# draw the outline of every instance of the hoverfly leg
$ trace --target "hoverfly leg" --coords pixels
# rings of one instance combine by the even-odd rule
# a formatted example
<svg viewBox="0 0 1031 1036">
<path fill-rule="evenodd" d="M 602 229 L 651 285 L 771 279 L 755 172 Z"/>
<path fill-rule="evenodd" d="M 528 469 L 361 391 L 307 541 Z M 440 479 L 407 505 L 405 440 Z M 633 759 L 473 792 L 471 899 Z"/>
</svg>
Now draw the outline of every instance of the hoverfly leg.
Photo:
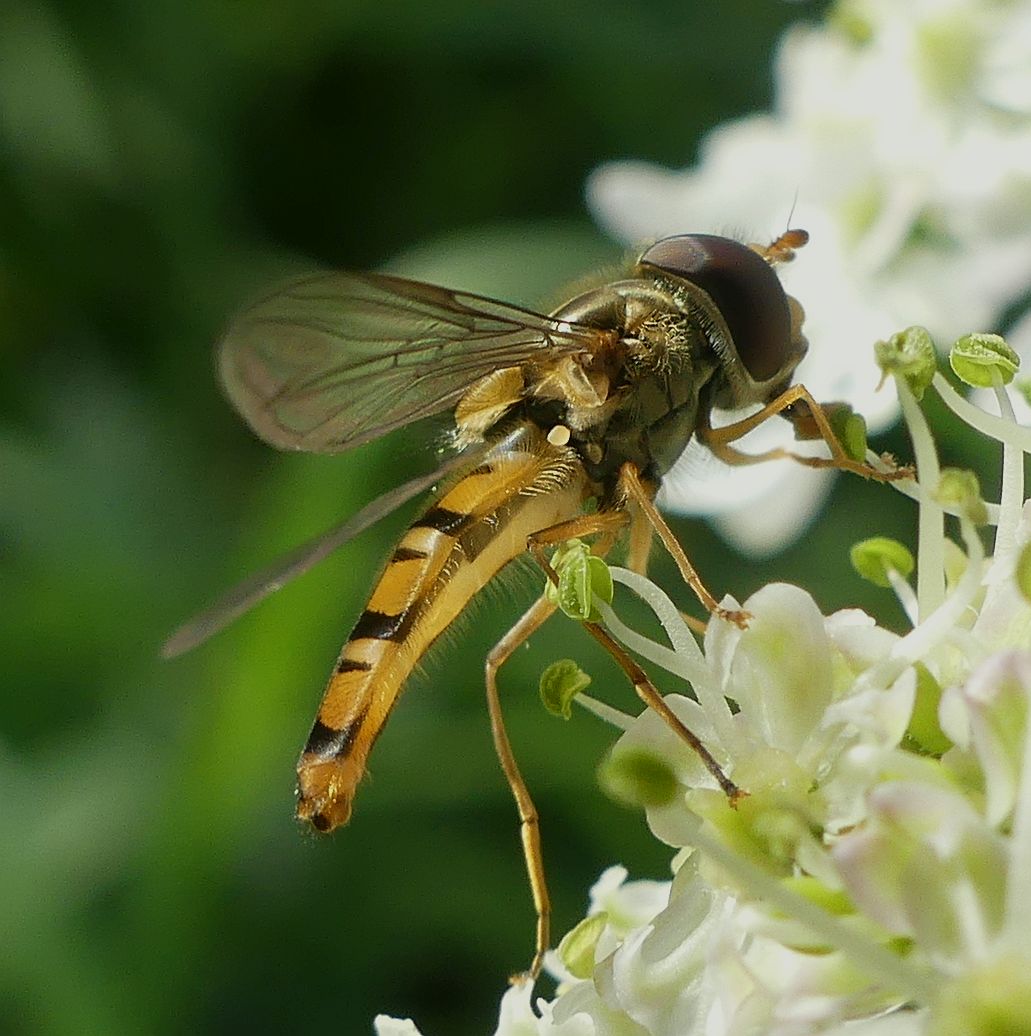
<svg viewBox="0 0 1031 1036">
<path fill-rule="evenodd" d="M 644 514 L 638 511 L 632 515 L 625 565 L 632 571 L 643 576 L 647 576 L 647 567 L 654 535 L 653 527 Z M 683 610 L 678 609 L 681 618 L 694 633 L 704 635 L 707 629 L 707 623 Z"/>
<path fill-rule="evenodd" d="M 676 564 L 682 577 L 701 603 L 711 614 L 745 628 L 750 617 L 746 611 L 722 608 L 714 596 L 706 587 L 675 536 L 653 502 L 654 493 L 645 486 L 635 465 L 626 462 L 620 472 L 620 485 L 627 497 L 637 508 L 648 524 L 658 535 L 664 546 Z"/>
<path fill-rule="evenodd" d="M 497 755 L 518 809 L 522 848 L 537 919 L 534 957 L 526 974 L 511 977 L 513 983 L 528 979 L 532 982 L 538 977 L 550 939 L 550 900 L 545 877 L 537 811 L 517 764 L 505 726 L 497 686 L 497 672 L 508 659 L 554 612 L 555 606 L 542 595 L 491 650 L 486 659 L 485 668 L 486 694 L 492 734 Z"/>
<path fill-rule="evenodd" d="M 608 552 L 618 535 L 631 519 L 624 510 L 613 510 L 581 515 L 531 534 L 528 538 L 528 548 L 535 556 L 544 548 L 574 538 L 597 535 L 601 536 L 592 552 L 601 556 Z"/>
<path fill-rule="evenodd" d="M 505 726 L 497 685 L 497 671 L 511 656 L 556 610 L 556 606 L 542 596 L 516 622 L 488 654 L 485 664 L 485 680 L 488 710 L 496 753 L 518 809 L 523 853 L 537 919 L 534 957 L 527 972 L 511 977 L 513 983 L 527 979 L 534 982 L 539 975 L 550 938 L 550 900 L 545 877 L 537 811 L 517 764 Z M 599 554 L 607 553 L 628 517 L 622 512 L 605 512 L 597 514 L 584 515 L 548 528 L 529 537 L 528 548 L 553 582 L 557 577 L 543 551 L 544 546 L 579 536 L 601 534 L 592 549 Z"/>
<path fill-rule="evenodd" d="M 632 515 L 625 564 L 628 569 L 643 576 L 647 576 L 647 567 L 654 535 L 654 531 L 646 516 L 638 512 Z M 679 609 L 680 617 L 692 631 L 703 636 L 707 628 L 707 623 Z"/>
<path fill-rule="evenodd" d="M 638 511 L 632 512 L 626 560 L 626 567 L 636 573 L 643 576 L 647 576 L 647 568 L 654 536 L 654 531 L 644 512 Z"/>
<path fill-rule="evenodd" d="M 701 740 L 686 726 L 667 704 L 641 667 L 636 664 L 605 628 L 595 623 L 585 622 L 583 627 L 608 651 L 630 679 L 636 692 L 646 706 L 656 712 L 679 737 L 695 752 L 732 804 L 736 803 L 746 794 L 724 772 L 721 766 Z"/>
<path fill-rule="evenodd" d="M 583 622 L 584 627 L 596 641 L 604 647 L 628 677 L 642 702 L 658 714 L 667 724 L 698 756 L 732 804 L 737 802 L 745 793 L 728 778 L 720 765 L 703 743 L 680 719 L 666 703 L 643 669 L 636 663 L 602 625 L 592 622 Z M 596 542 L 592 552 L 601 555 L 607 552 L 620 528 L 627 520 L 626 512 L 619 511 L 580 516 L 529 536 L 528 547 L 551 581 L 557 584 L 557 575 L 543 552 L 544 544 L 560 542 L 571 537 L 602 533 L 602 539 Z"/>
<path fill-rule="evenodd" d="M 755 464 L 777 459 L 789 459 L 808 467 L 844 470 L 879 481 L 888 482 L 912 477 L 912 470 L 907 467 L 886 466 L 883 470 L 867 462 L 854 460 L 846 454 L 832 428 L 824 410 L 803 385 L 793 385 L 757 412 L 741 420 L 716 428 L 707 423 L 700 423 L 697 433 L 699 439 L 717 457 L 725 463 L 736 466 Z M 772 417 L 781 415 L 803 433 L 802 438 L 823 440 L 832 454 L 829 458 L 804 456 L 782 448 L 771 449 L 760 454 L 749 454 L 731 445 Z"/>
<path fill-rule="evenodd" d="M 620 510 L 582 515 L 539 531 L 528 537 L 527 548 L 551 582 L 557 585 L 558 577 L 544 551 L 546 547 L 558 544 L 570 539 L 598 535 L 599 539 L 591 546 L 591 552 L 603 558 L 614 544 L 617 536 L 630 519 L 626 511 Z"/>
</svg>

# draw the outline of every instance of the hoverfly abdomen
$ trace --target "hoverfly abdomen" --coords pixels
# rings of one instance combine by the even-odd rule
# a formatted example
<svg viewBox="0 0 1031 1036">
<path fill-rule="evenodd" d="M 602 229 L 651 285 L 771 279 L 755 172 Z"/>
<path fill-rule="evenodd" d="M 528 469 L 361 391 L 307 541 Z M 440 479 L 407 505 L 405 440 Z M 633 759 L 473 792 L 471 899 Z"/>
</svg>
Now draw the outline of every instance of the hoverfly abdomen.
<svg viewBox="0 0 1031 1036">
<path fill-rule="evenodd" d="M 298 764 L 298 817 L 327 832 L 349 820 L 354 792 L 364 773 L 367 757 L 410 673 L 430 645 L 465 608 L 471 598 L 507 563 L 525 552 L 528 535 L 578 514 L 591 485 L 573 450 L 550 444 L 541 430 L 527 422 L 489 450 L 483 462 L 454 484 L 410 527 L 395 550 L 342 651 L 328 684 L 312 730 Z"/>
</svg>

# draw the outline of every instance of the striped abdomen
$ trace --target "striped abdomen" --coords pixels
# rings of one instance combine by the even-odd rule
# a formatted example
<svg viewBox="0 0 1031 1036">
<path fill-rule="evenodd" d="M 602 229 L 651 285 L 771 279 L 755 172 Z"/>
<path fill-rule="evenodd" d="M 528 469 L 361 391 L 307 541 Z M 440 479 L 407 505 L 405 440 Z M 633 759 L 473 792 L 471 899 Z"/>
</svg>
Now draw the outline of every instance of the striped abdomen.
<svg viewBox="0 0 1031 1036">
<path fill-rule="evenodd" d="M 444 494 L 404 535 L 341 653 L 334 672 L 329 681 L 312 730 L 298 764 L 298 817 L 310 821 L 319 831 L 328 831 L 349 820 L 354 792 L 365 771 L 367 757 L 411 671 L 430 645 L 463 610 L 471 598 L 507 563 L 525 551 L 527 536 L 578 514 L 588 490 L 587 477 L 575 451 L 550 445 L 536 426 L 526 425 L 494 447 L 483 463 Z"/>
</svg>

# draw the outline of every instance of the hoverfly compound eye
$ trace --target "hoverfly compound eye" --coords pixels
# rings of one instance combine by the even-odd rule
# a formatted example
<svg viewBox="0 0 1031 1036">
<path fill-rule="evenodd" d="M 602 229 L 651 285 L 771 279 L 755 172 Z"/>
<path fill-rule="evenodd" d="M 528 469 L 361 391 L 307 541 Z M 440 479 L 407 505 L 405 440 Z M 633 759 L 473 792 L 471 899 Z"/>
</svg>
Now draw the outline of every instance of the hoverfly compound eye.
<svg viewBox="0 0 1031 1036">
<path fill-rule="evenodd" d="M 781 373 L 789 359 L 796 353 L 792 340 L 792 323 L 787 297 L 777 275 L 767 261 L 750 247 L 734 240 L 714 235 L 681 235 L 661 240 L 645 251 L 640 260 L 641 265 L 652 267 L 659 272 L 691 283 L 706 293 L 724 318 L 739 356 L 752 379 L 758 382 L 765 382 Z"/>
</svg>

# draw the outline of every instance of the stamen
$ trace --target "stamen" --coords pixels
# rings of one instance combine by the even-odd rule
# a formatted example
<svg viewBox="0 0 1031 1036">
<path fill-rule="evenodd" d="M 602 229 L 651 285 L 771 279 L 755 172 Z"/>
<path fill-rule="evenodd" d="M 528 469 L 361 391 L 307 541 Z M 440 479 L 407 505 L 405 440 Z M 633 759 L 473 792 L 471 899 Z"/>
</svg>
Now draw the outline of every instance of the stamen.
<svg viewBox="0 0 1031 1036">
<path fill-rule="evenodd" d="M 925 658 L 932 650 L 951 636 L 967 608 L 972 605 L 981 588 L 984 550 L 974 525 L 968 518 L 960 517 L 960 525 L 969 560 L 963 575 L 953 591 L 937 609 L 921 621 L 919 625 L 895 642 L 887 656 L 876 663 L 859 677 L 855 686 L 856 690 L 865 687 L 889 687 L 910 665 Z"/>
<path fill-rule="evenodd" d="M 613 612 L 611 619 L 606 614 L 606 624 L 614 634 L 635 651 L 690 683 L 699 702 L 713 726 L 721 743 L 732 757 L 738 757 L 745 749 L 740 729 L 721 690 L 714 684 L 700 648 L 672 601 L 660 588 L 644 577 L 627 569 L 613 566 L 610 571 L 614 580 L 626 586 L 653 611 L 670 640 L 672 651 L 658 645 L 625 626 Z M 656 648 L 663 654 L 662 658 L 644 652 Z"/>
<path fill-rule="evenodd" d="M 919 612 L 917 596 L 909 582 L 898 572 L 894 570 L 889 570 L 886 575 L 900 605 L 903 609 L 912 627 L 919 621 Z"/>
<path fill-rule="evenodd" d="M 1002 481 L 1000 500 L 1000 518 L 996 534 L 994 549 L 995 563 L 1005 567 L 1016 547 L 1016 532 L 1020 520 L 1024 494 L 1023 452 L 1013 443 L 1006 439 L 1003 444 Z M 993 387 L 1002 417 L 1016 427 L 1016 420 L 1011 401 L 998 370 L 992 369 Z"/>
<path fill-rule="evenodd" d="M 1000 939 L 1024 955 L 1031 955 L 1031 869 L 1027 864 L 1031 857 L 1031 713 L 1025 721 L 1022 763 L 1016 793 L 1009 849 L 1009 862 L 1005 897 L 1004 924 Z"/>
<path fill-rule="evenodd" d="M 597 717 L 623 731 L 631 730 L 636 718 L 619 710 L 582 692 L 574 698 L 574 702 Z"/>
<path fill-rule="evenodd" d="M 1026 453 L 1031 453 L 1031 427 L 1017 424 L 1004 418 L 988 413 L 970 402 L 953 388 L 946 378 L 940 373 L 935 373 L 932 383 L 944 403 L 962 420 L 976 430 L 1003 443 L 1011 443 L 1016 447 Z"/>
<path fill-rule="evenodd" d="M 927 492 L 920 492 L 919 501 L 917 587 L 918 613 L 921 620 L 939 607 L 945 597 L 944 563 L 944 517 L 942 508 Z M 900 403 L 913 446 L 920 487 L 936 487 L 940 478 L 940 467 L 934 442 L 925 418 L 905 378 L 896 376 L 895 380 Z"/>
</svg>

